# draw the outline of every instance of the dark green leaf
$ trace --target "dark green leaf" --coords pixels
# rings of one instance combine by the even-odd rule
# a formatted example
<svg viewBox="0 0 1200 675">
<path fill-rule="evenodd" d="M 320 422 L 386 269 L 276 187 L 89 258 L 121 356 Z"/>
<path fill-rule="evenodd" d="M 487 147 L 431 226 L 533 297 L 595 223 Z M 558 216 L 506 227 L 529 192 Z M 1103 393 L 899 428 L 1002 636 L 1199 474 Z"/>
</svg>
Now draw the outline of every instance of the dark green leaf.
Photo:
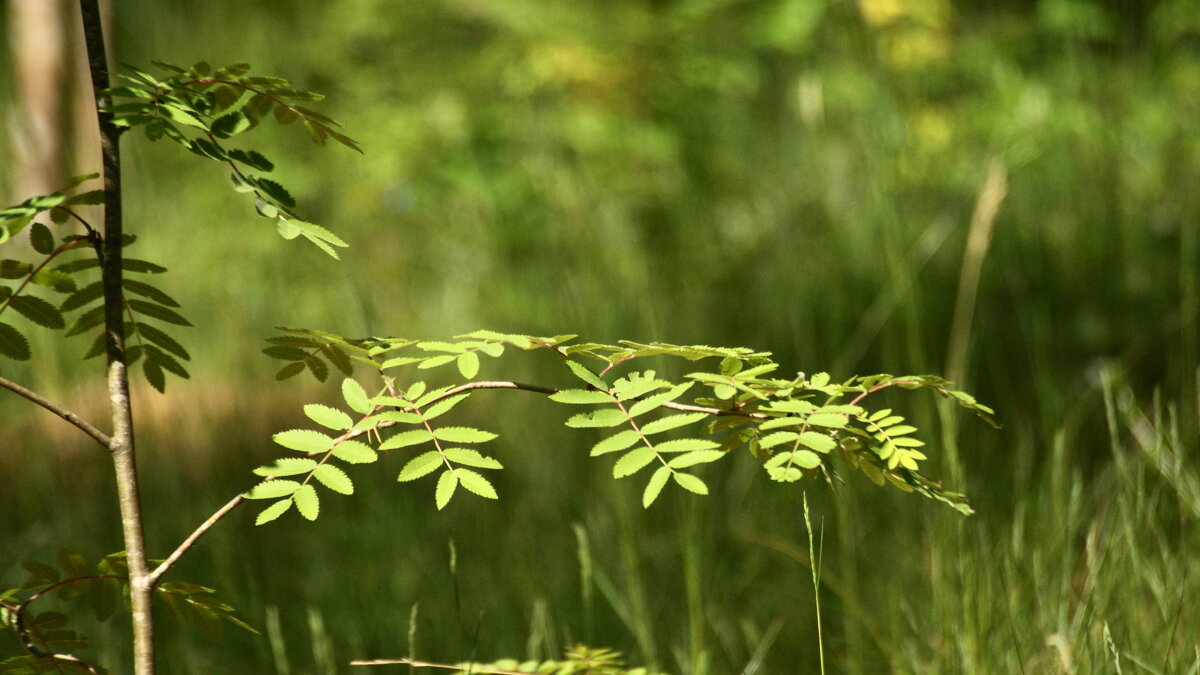
<svg viewBox="0 0 1200 675">
<path fill-rule="evenodd" d="M 141 300 L 135 299 L 131 299 L 126 302 L 136 313 L 152 318 L 178 325 L 191 327 L 193 325 L 185 318 L 176 312 L 164 306 Z"/>
<path fill-rule="evenodd" d="M 150 359 L 146 359 L 143 363 L 143 373 L 147 380 L 155 389 L 161 393 L 165 393 L 165 376 L 160 366 L 154 361 Z"/>
<path fill-rule="evenodd" d="M 31 355 L 28 341 L 21 333 L 11 326 L 5 323 L 0 323 L 0 353 L 10 358 L 17 360 L 28 360 Z"/>
<path fill-rule="evenodd" d="M 34 223 L 30 229 L 30 238 L 32 246 L 35 251 L 43 255 L 48 255 L 53 252 L 55 247 L 53 235 L 47 226 L 41 223 Z"/>
<path fill-rule="evenodd" d="M 0 260 L 0 279 L 17 279 L 26 277 L 34 268 L 32 264 L 22 261 L 11 259 Z"/>
<path fill-rule="evenodd" d="M 184 360 L 190 360 L 190 356 L 186 349 L 178 342 L 161 330 L 154 326 L 141 322 L 135 322 L 134 325 L 138 333 L 145 339 L 157 345 L 172 354 Z"/>
<path fill-rule="evenodd" d="M 172 373 L 181 378 L 188 379 L 190 376 L 188 372 L 176 359 L 153 344 L 146 344 L 145 347 L 147 358 L 154 361 L 159 366 L 165 370 Z"/>
<path fill-rule="evenodd" d="M 282 381 L 292 377 L 304 371 L 305 367 L 303 362 L 298 361 L 296 362 L 290 363 L 282 368 L 276 373 L 275 378 L 278 381 Z"/>
<path fill-rule="evenodd" d="M 48 302 L 35 296 L 22 295 L 13 297 L 9 301 L 9 307 L 33 322 L 45 327 L 55 329 L 65 328 L 65 322 L 59 310 Z"/>
<path fill-rule="evenodd" d="M 56 292 L 63 293 L 72 293 L 77 290 L 75 282 L 71 276 L 56 269 L 43 268 L 35 273 L 31 280 L 35 284 L 48 288 Z"/>
<path fill-rule="evenodd" d="M 239 111 L 234 111 L 218 118 L 212 123 L 211 130 L 213 134 L 220 138 L 227 138 L 235 135 L 247 130 L 252 126 L 251 121 L 245 114 Z"/>
<path fill-rule="evenodd" d="M 254 169 L 266 172 L 271 172 L 274 168 L 274 164 L 261 154 L 255 151 L 234 149 L 227 152 L 228 157 L 244 164 Z"/>
<path fill-rule="evenodd" d="M 318 381 L 323 382 L 327 379 L 328 373 L 328 368 L 324 361 L 314 355 L 303 361 Z"/>
<path fill-rule="evenodd" d="M 82 307 L 103 296 L 103 285 L 100 280 L 82 288 L 66 298 L 59 308 L 63 312 L 71 311 Z"/>
<path fill-rule="evenodd" d="M 148 298 L 163 305 L 174 308 L 180 307 L 179 303 L 164 292 L 146 283 L 126 278 L 123 282 L 124 288 L 137 294 Z"/>
</svg>

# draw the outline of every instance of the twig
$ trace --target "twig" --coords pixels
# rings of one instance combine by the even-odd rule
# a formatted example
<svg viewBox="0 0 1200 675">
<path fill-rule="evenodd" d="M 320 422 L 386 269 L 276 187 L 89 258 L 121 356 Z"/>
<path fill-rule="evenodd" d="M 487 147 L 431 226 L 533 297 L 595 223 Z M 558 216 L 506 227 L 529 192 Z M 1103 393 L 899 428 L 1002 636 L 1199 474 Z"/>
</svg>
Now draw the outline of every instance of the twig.
<svg viewBox="0 0 1200 675">
<path fill-rule="evenodd" d="M 0 376 L 0 386 L 26 398 L 55 414 L 78 428 L 107 449 L 111 447 L 111 439 L 91 424 L 65 408 L 48 400 L 35 392 Z"/>
</svg>

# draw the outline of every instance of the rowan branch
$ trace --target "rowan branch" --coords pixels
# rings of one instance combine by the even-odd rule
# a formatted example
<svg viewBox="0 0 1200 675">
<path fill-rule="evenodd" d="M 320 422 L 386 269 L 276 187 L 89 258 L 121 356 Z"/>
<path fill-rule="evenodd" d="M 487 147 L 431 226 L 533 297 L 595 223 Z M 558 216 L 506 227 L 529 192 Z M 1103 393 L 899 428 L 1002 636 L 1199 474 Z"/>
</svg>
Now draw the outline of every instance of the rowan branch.
<svg viewBox="0 0 1200 675">
<path fill-rule="evenodd" d="M 52 402 L 33 391 L 26 388 L 5 378 L 0 377 L 0 386 L 5 388 L 37 404 L 60 417 L 78 428 L 107 449 L 111 449 L 111 439 L 91 424 L 66 408 Z"/>
</svg>

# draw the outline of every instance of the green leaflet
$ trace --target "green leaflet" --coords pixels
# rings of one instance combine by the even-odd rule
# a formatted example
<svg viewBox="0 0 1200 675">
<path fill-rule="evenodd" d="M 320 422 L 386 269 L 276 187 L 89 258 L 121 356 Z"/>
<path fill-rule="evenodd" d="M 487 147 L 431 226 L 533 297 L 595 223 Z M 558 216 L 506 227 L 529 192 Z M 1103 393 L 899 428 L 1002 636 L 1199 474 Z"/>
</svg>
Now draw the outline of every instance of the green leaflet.
<svg viewBox="0 0 1200 675">
<path fill-rule="evenodd" d="M 806 420 L 809 425 L 833 428 L 844 428 L 848 422 L 848 418 L 846 415 L 830 413 L 813 413 Z"/>
<path fill-rule="evenodd" d="M 273 436 L 273 440 L 279 445 L 292 450 L 309 453 L 320 453 L 328 451 L 332 447 L 334 439 L 314 430 L 302 429 L 296 429 L 277 433 Z"/>
<path fill-rule="evenodd" d="M 453 462 L 470 466 L 489 469 L 502 469 L 503 467 L 501 463 L 493 458 L 484 456 L 476 450 L 469 448 L 448 448 L 444 450 L 444 457 Z"/>
<path fill-rule="evenodd" d="M 473 379 L 478 372 L 480 365 L 480 361 L 477 353 L 472 351 L 461 354 L 456 360 L 457 366 L 462 376 L 468 380 Z"/>
<path fill-rule="evenodd" d="M 823 453 L 828 453 L 837 446 L 836 440 L 823 433 L 811 431 L 805 431 L 800 434 L 798 439 L 800 443 L 813 450 Z"/>
<path fill-rule="evenodd" d="M 686 453 L 674 458 L 669 462 L 669 466 L 673 468 L 684 468 L 700 464 L 714 462 L 724 457 L 728 454 L 721 450 L 699 450 Z"/>
<path fill-rule="evenodd" d="M 289 480 L 276 479 L 263 481 L 252 488 L 249 492 L 245 493 L 246 499 L 266 499 L 290 496 L 300 488 L 301 484 L 297 481 Z"/>
<path fill-rule="evenodd" d="M 291 497 L 301 515 L 308 520 L 315 521 L 319 514 L 319 498 L 315 489 L 311 484 L 301 486 Z"/>
<path fill-rule="evenodd" d="M 491 499 L 498 499 L 498 495 L 489 480 L 482 475 L 472 470 L 459 468 L 455 470 L 458 480 L 467 490 L 479 496 Z"/>
<path fill-rule="evenodd" d="M 684 489 L 699 495 L 708 495 L 708 488 L 705 482 L 697 476 L 676 471 L 673 475 L 675 482 Z"/>
<path fill-rule="evenodd" d="M 629 451 L 625 454 L 614 464 L 613 471 L 614 478 L 620 478 L 632 475 L 640 470 L 655 460 L 657 456 L 654 449 L 643 446 Z"/>
<path fill-rule="evenodd" d="M 0 323 L 0 353 L 13 359 L 18 360 L 28 360 L 31 356 L 29 344 L 24 335 L 11 326 L 5 323 Z"/>
<path fill-rule="evenodd" d="M 403 467 L 397 479 L 400 482 L 411 481 L 431 473 L 444 463 L 441 453 L 435 450 L 431 450 L 413 458 Z"/>
<path fill-rule="evenodd" d="M 289 457 L 276 459 L 274 465 L 255 468 L 254 473 L 260 476 L 269 477 L 276 477 L 301 474 L 307 473 L 317 466 L 317 461 L 307 458 L 293 458 Z"/>
<path fill-rule="evenodd" d="M 425 443 L 434 439 L 426 429 L 414 429 L 395 434 L 384 441 L 378 448 L 380 452 Z"/>
<path fill-rule="evenodd" d="M 372 407 L 365 391 L 356 381 L 350 378 L 344 378 L 342 385 L 342 395 L 348 406 L 352 410 L 361 414 L 366 414 L 371 411 Z"/>
<path fill-rule="evenodd" d="M 759 446 L 765 450 L 780 444 L 795 440 L 799 435 L 795 432 L 775 432 L 763 437 L 759 440 Z"/>
<path fill-rule="evenodd" d="M 339 468 L 330 464 L 323 464 L 315 468 L 313 474 L 314 478 L 326 487 L 336 492 L 347 495 L 353 494 L 354 490 L 352 480 Z"/>
<path fill-rule="evenodd" d="M 566 426 L 576 428 L 589 428 L 610 427 L 624 424 L 627 420 L 625 413 L 615 408 L 605 408 L 575 415 L 566 421 Z"/>
<path fill-rule="evenodd" d="M 655 445 L 655 449 L 661 453 L 668 453 L 715 449 L 719 447 L 719 443 L 710 440 L 702 439 L 679 439 L 662 442 Z"/>
<path fill-rule="evenodd" d="M 655 471 L 648 483 L 643 493 L 643 507 L 648 508 L 652 505 L 659 495 L 672 473 L 671 468 L 665 466 L 661 466 Z"/>
<path fill-rule="evenodd" d="M 435 503 L 438 510 L 444 509 L 451 499 L 458 485 L 458 480 L 453 470 L 445 470 L 439 477 L 435 493 Z"/>
<path fill-rule="evenodd" d="M 347 440 L 334 446 L 332 453 L 334 457 L 344 462 L 353 464 L 370 463 L 377 461 L 378 455 L 375 450 L 366 444 L 355 440 Z"/>
<path fill-rule="evenodd" d="M 602 391 L 587 390 L 581 389 L 566 389 L 557 392 L 549 396 L 550 400 L 560 403 L 569 404 L 594 404 L 611 403 L 613 400 L 612 396 Z"/>
<path fill-rule="evenodd" d="M 447 364 L 456 360 L 456 356 L 447 354 L 426 358 L 418 365 L 418 369 L 429 369 L 438 367 Z"/>
<path fill-rule="evenodd" d="M 320 404 L 306 404 L 304 408 L 305 415 L 318 424 L 330 429 L 339 430 L 345 430 L 351 428 L 353 421 L 346 413 L 331 407 Z"/>
<path fill-rule="evenodd" d="M 567 365 L 574 375 L 585 382 L 598 389 L 606 392 L 610 387 L 604 381 L 591 371 L 581 364 L 574 361 L 566 361 Z"/>
<path fill-rule="evenodd" d="M 497 435 L 493 433 L 477 429 L 466 427 L 444 427 L 434 430 L 434 436 L 439 440 L 456 443 L 480 443 L 489 441 L 495 439 Z"/>
<path fill-rule="evenodd" d="M 608 453 L 625 449 L 638 442 L 640 438 L 639 433 L 631 429 L 627 429 L 600 441 L 593 446 L 590 455 L 594 457 Z"/>
<path fill-rule="evenodd" d="M 666 392 L 647 397 L 648 398 L 635 402 L 629 409 L 629 413 L 630 417 L 635 417 L 655 409 L 666 403 L 676 400 L 690 389 L 696 383 L 692 382 L 688 382 L 676 386 Z"/>
<path fill-rule="evenodd" d="M 449 411 L 461 402 L 469 397 L 470 393 L 464 393 L 438 401 L 430 406 L 422 412 L 425 420 L 431 420 Z M 420 417 L 414 414 L 412 416 L 418 419 L 415 421 L 420 421 Z"/>
<path fill-rule="evenodd" d="M 35 296 L 20 295 L 10 298 L 8 306 L 12 309 L 31 321 L 41 326 L 53 329 L 65 329 L 65 322 L 60 311 L 48 302 Z"/>
<path fill-rule="evenodd" d="M 709 416 L 705 413 L 683 413 L 664 417 L 647 423 L 641 426 L 641 430 L 643 434 L 648 435 L 656 434 L 697 422 Z"/>
<path fill-rule="evenodd" d="M 262 525 L 272 521 L 278 518 L 289 509 L 290 509 L 293 503 L 291 499 L 282 499 L 262 510 L 258 515 L 255 522 L 256 525 Z"/>
</svg>

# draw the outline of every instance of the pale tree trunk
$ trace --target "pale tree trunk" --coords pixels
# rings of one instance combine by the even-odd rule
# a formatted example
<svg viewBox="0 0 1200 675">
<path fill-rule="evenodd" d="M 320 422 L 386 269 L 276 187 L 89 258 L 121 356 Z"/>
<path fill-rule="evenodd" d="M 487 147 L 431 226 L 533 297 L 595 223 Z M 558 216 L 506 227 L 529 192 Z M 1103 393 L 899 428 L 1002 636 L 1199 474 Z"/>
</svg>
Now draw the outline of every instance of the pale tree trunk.
<svg viewBox="0 0 1200 675">
<path fill-rule="evenodd" d="M 8 0 L 9 19 L 8 38 L 13 79 L 14 110 L 8 126 L 15 155 L 8 202 L 15 202 L 56 190 L 62 182 L 64 166 L 64 131 L 70 119 L 66 112 L 64 78 L 66 66 L 65 13 L 61 0 Z"/>
</svg>

